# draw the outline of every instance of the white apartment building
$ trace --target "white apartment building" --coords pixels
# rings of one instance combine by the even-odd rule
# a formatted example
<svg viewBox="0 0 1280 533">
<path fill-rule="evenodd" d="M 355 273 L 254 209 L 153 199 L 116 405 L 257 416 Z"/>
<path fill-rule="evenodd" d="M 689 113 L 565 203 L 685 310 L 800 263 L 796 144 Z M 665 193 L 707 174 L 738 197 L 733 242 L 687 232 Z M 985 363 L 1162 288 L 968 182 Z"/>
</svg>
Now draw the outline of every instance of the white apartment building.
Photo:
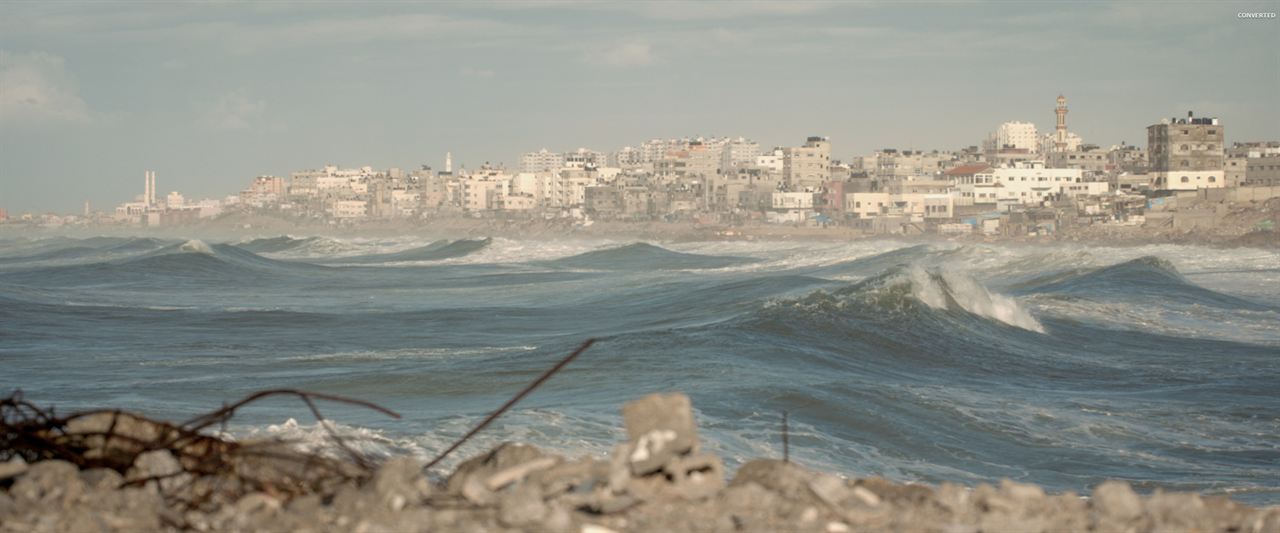
<svg viewBox="0 0 1280 533">
<path fill-rule="evenodd" d="M 772 208 L 780 210 L 801 209 L 814 209 L 816 194 L 811 192 L 774 192 L 771 196 L 771 200 Z"/>
<path fill-rule="evenodd" d="M 955 199 L 952 195 L 944 192 L 923 193 L 917 192 L 898 193 L 878 192 L 864 192 L 845 194 L 845 212 L 853 214 L 859 218 L 870 218 L 883 215 L 900 216 L 908 216 L 915 220 L 930 219 L 946 219 L 954 216 Z"/>
<path fill-rule="evenodd" d="M 551 172 L 556 171 L 564 167 L 565 161 L 564 154 L 556 152 L 551 152 L 544 148 L 536 152 L 529 152 L 522 155 L 520 165 L 519 171 L 523 173 Z"/>
<path fill-rule="evenodd" d="M 1104 193 L 1107 185 L 1104 181 L 1099 185 L 1078 187 L 1084 182 L 1081 169 L 1046 168 L 1043 161 L 1022 162 L 1014 166 L 997 168 L 957 178 L 955 205 L 996 204 L 1001 205 L 1024 204 L 1037 204 L 1064 192 L 1097 191 L 1100 187 Z M 1078 186 L 1072 189 L 1067 186 Z"/>
<path fill-rule="evenodd" d="M 995 146 L 996 150 L 1008 148 L 1022 149 L 1032 153 L 1039 152 L 1039 136 L 1034 123 L 1014 121 L 1001 124 L 995 132 Z"/>
<path fill-rule="evenodd" d="M 780 148 L 775 148 L 768 153 L 756 156 L 755 166 L 780 174 L 782 173 L 784 166 L 784 149 Z"/>
<path fill-rule="evenodd" d="M 563 164 L 561 168 L 574 168 L 599 167 L 606 166 L 607 162 L 605 154 L 585 148 L 578 148 L 576 151 L 563 153 Z M 550 170 L 560 170 L 558 169 L 547 169 Z"/>
<path fill-rule="evenodd" d="M 352 219 L 365 218 L 367 215 L 368 202 L 364 200 L 334 200 L 330 206 L 330 215 L 335 218 L 342 219 Z"/>
<path fill-rule="evenodd" d="M 1151 172 L 1151 185 L 1152 189 L 1169 190 L 1193 190 L 1207 188 L 1221 188 L 1226 186 L 1225 170 L 1199 170 L 1195 171 L 1179 171 Z"/>
</svg>

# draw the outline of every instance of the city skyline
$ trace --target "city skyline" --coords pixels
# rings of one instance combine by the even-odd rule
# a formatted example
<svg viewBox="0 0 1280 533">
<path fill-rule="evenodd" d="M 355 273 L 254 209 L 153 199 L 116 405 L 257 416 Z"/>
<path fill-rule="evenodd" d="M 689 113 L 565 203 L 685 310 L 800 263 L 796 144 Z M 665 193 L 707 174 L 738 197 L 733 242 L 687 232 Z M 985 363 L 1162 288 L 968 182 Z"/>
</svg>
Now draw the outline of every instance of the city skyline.
<svg viewBox="0 0 1280 533">
<path fill-rule="evenodd" d="M 78 211 L 85 199 L 103 207 L 120 202 L 145 169 L 160 176 L 160 195 L 177 189 L 193 197 L 226 195 L 253 177 L 325 165 L 438 168 L 446 151 L 471 169 L 487 161 L 518 168 L 520 154 L 542 148 L 565 152 L 581 146 L 607 152 L 654 137 L 747 135 L 763 147 L 788 146 L 811 134 L 831 137 L 836 160 L 885 148 L 952 150 L 978 144 L 1004 121 L 1031 121 L 1042 134 L 1053 130 L 1053 98 L 1062 92 L 1070 99 L 1069 129 L 1093 145 L 1144 144 L 1146 126 L 1189 111 L 1219 117 L 1229 126 L 1228 143 L 1280 138 L 1280 114 L 1272 100 L 1277 78 L 1274 21 L 1238 19 L 1237 12 L 1265 10 L 1265 2 L 1160 9 L 1148 3 L 1091 4 L 1085 9 L 1037 4 L 891 6 L 871 3 L 731 4 L 668 2 L 645 5 L 547 3 L 535 4 L 325 6 L 176 6 L 128 4 L 5 4 L 0 13 L 0 204 L 12 211 Z"/>
</svg>

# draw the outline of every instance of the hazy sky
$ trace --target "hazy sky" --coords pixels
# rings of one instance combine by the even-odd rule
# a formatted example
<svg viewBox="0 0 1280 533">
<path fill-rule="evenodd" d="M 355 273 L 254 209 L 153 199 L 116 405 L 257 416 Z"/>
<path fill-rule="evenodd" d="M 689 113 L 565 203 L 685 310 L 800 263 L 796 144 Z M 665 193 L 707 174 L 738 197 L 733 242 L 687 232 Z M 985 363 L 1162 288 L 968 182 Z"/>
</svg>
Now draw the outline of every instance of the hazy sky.
<svg viewBox="0 0 1280 533">
<path fill-rule="evenodd" d="M 469 168 L 489 160 L 515 167 L 521 151 L 587 147 L 607 152 L 654 137 L 744 135 L 766 146 L 799 144 L 807 135 L 829 135 L 838 159 L 883 148 L 953 149 L 978 143 L 1003 120 L 1034 121 L 1042 131 L 1052 129 L 1054 98 L 1062 92 L 1070 99 L 1069 127 L 1091 144 L 1144 143 L 1146 125 L 1190 110 L 1224 119 L 1228 141 L 1280 139 L 1280 19 L 1238 19 L 1237 12 L 1280 12 L 1280 2 L 1127 3 L 1093 2 L 910 3 L 846 2 L 673 2 L 592 3 L 536 1 L 480 3 L 103 3 L 0 3 L 0 206 L 11 210 L 77 211 L 85 199 L 104 209 L 141 193 L 143 170 L 155 170 L 160 191 L 180 190 L 189 197 L 222 196 L 243 188 L 254 177 L 325 165 L 440 168 L 446 150 Z"/>
</svg>

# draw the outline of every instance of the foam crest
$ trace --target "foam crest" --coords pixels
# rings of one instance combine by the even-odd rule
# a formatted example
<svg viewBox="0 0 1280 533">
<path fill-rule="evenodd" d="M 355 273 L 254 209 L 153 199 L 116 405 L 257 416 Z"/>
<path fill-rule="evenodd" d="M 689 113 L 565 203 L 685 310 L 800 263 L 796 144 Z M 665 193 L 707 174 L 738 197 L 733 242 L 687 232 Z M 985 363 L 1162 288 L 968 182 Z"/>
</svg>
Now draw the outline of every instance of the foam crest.
<svg viewBox="0 0 1280 533">
<path fill-rule="evenodd" d="M 206 243 L 197 239 L 193 239 L 187 241 L 180 245 L 179 250 L 183 252 L 194 253 L 198 253 L 208 255 L 214 255 L 214 250 Z"/>
<path fill-rule="evenodd" d="M 1045 333 L 1044 326 L 1011 297 L 991 292 L 979 282 L 968 276 L 950 271 L 930 272 L 917 265 L 913 265 L 907 269 L 906 274 L 911 284 L 912 296 L 916 299 L 934 309 L 948 309 L 952 303 L 969 313 L 1031 331 Z"/>
</svg>

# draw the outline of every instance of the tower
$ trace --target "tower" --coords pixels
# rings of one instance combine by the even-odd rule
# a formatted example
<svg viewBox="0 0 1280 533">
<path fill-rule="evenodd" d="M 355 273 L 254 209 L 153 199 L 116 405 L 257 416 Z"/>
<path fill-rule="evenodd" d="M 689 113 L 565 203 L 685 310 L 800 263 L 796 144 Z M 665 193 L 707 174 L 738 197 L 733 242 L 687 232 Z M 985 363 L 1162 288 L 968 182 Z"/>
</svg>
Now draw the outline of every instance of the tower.
<svg viewBox="0 0 1280 533">
<path fill-rule="evenodd" d="M 452 172 L 452 161 L 451 152 L 446 152 L 445 168 L 445 172 L 451 174 Z"/>
<path fill-rule="evenodd" d="M 1054 145 L 1056 151 L 1061 152 L 1067 150 L 1067 136 L 1066 115 L 1068 111 L 1065 96 L 1060 94 L 1057 98 L 1057 105 L 1055 110 L 1056 118 L 1056 127 Z"/>
<path fill-rule="evenodd" d="M 144 171 L 144 193 L 142 201 L 146 206 L 148 208 L 154 207 L 155 187 L 154 171 Z"/>
</svg>

